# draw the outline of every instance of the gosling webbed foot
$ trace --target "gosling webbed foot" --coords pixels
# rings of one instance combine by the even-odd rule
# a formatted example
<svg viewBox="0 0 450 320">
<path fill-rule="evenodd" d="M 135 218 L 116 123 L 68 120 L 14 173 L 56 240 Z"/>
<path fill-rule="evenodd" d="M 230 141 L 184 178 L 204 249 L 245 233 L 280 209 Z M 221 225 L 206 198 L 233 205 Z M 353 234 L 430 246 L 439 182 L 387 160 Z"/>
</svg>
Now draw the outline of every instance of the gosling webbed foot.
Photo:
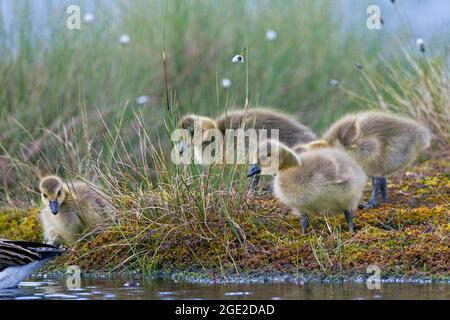
<svg viewBox="0 0 450 320">
<path fill-rule="evenodd" d="M 348 211 L 344 211 L 345 218 L 348 224 L 349 230 L 352 235 L 354 233 L 353 220 L 353 210 L 346 210 Z"/>
<path fill-rule="evenodd" d="M 302 234 L 305 235 L 306 233 L 306 231 L 309 225 L 309 216 L 305 214 L 301 214 L 300 217 L 301 226 Z"/>
<path fill-rule="evenodd" d="M 370 201 L 366 204 L 361 204 L 359 205 L 359 209 L 364 209 L 366 210 L 371 209 L 377 207 L 377 205 L 378 205 L 376 201 Z"/>
</svg>

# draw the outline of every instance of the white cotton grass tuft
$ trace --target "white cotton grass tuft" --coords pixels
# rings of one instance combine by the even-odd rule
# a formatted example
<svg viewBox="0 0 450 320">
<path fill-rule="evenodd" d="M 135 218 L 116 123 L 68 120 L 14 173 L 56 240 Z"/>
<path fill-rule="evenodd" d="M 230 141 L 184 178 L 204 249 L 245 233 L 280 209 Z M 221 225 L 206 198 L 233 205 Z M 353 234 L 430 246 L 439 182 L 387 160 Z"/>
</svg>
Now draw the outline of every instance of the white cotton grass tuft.
<svg viewBox="0 0 450 320">
<path fill-rule="evenodd" d="M 130 36 L 128 34 L 125 34 L 121 35 L 119 39 L 120 43 L 120 44 L 125 45 L 129 44 L 130 40 Z"/>
<path fill-rule="evenodd" d="M 417 48 L 423 53 L 426 51 L 426 48 L 424 40 L 422 38 L 418 38 L 416 41 Z"/>
<path fill-rule="evenodd" d="M 93 21 L 94 21 L 95 17 L 96 16 L 92 13 L 86 13 L 83 18 L 83 20 L 85 23 L 89 23 Z"/>
<path fill-rule="evenodd" d="M 241 55 L 235 55 L 232 60 L 233 63 L 244 63 L 245 60 L 243 56 Z"/>
<path fill-rule="evenodd" d="M 149 96 L 143 95 L 141 96 L 139 96 L 136 100 L 136 104 L 140 106 L 142 106 L 148 103 L 150 99 Z"/>
<path fill-rule="evenodd" d="M 270 29 L 268 30 L 267 30 L 266 34 L 266 38 L 268 41 L 272 41 L 276 40 L 277 36 L 277 34 L 275 30 L 271 29 Z"/>
<path fill-rule="evenodd" d="M 221 80 L 223 88 L 227 89 L 231 87 L 231 83 L 232 84 L 230 79 L 226 78 L 224 78 L 223 80 L 222 78 L 222 82 Z"/>
<path fill-rule="evenodd" d="M 330 81 L 330 85 L 333 87 L 338 87 L 340 83 L 339 81 L 335 79 L 331 79 Z"/>
</svg>

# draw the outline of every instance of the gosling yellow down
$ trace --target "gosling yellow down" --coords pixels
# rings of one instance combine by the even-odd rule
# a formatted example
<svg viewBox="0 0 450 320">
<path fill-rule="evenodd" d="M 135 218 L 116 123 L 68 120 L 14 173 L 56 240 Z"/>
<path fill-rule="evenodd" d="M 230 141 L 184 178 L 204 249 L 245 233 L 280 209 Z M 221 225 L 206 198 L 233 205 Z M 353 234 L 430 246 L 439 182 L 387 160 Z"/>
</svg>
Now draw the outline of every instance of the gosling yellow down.
<svg viewBox="0 0 450 320">
<path fill-rule="evenodd" d="M 66 183 L 60 178 L 56 176 L 47 176 L 41 179 L 39 187 L 44 208 L 40 211 L 40 217 L 46 242 L 51 244 L 72 243 L 79 239 L 82 234 L 85 230 L 108 217 L 111 217 L 113 210 L 111 203 L 107 196 L 89 184 L 81 181 L 75 181 Z"/>
<path fill-rule="evenodd" d="M 312 150 L 297 154 L 292 149 L 277 141 L 269 140 L 267 143 L 267 154 L 260 152 L 266 148 L 260 145 L 260 151 L 256 160 L 248 172 L 248 177 L 258 173 L 267 173 L 274 164 L 267 159 L 278 159 L 278 166 L 273 188 L 275 196 L 283 203 L 291 208 L 293 213 L 300 217 L 302 232 L 305 233 L 309 224 L 309 216 L 321 214 L 335 214 L 344 213 L 351 233 L 353 233 L 353 213 L 360 202 L 367 178 L 360 166 L 343 151 L 333 148 Z"/>
<path fill-rule="evenodd" d="M 302 148 L 311 149 L 322 148 L 327 145 L 343 149 L 359 164 L 361 165 L 367 176 L 372 177 L 372 189 L 370 201 L 362 207 L 371 208 L 377 205 L 377 199 L 380 195 L 382 203 L 387 201 L 387 181 L 386 176 L 402 169 L 414 161 L 419 153 L 430 145 L 431 137 L 430 131 L 421 123 L 401 116 L 380 112 L 364 112 L 345 116 L 329 128 L 320 141 L 313 142 Z M 295 150 L 300 151 L 302 147 L 297 146 Z"/>
<path fill-rule="evenodd" d="M 266 129 L 268 130 L 279 129 L 279 141 L 289 146 L 293 146 L 300 143 L 308 143 L 316 138 L 315 134 L 307 127 L 299 123 L 290 116 L 267 108 L 260 107 L 251 109 L 226 112 L 216 120 L 206 117 L 194 115 L 186 115 L 180 121 L 180 127 L 184 129 L 188 129 L 193 138 L 194 152 L 195 157 L 200 164 L 205 147 L 211 142 L 211 138 L 206 130 L 201 136 L 196 136 L 194 129 L 195 125 L 199 125 L 202 130 L 214 129 L 218 129 L 222 135 L 225 135 L 227 129 Z M 180 146 L 180 153 L 183 153 L 189 146 L 183 142 Z"/>
</svg>

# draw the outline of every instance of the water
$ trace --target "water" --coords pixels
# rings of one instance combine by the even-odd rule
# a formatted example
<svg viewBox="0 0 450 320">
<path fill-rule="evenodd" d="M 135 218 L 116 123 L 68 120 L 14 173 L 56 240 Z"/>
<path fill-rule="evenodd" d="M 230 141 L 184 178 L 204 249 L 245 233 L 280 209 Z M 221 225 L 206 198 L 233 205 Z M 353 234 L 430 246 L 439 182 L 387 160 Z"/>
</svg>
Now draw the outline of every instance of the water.
<svg viewBox="0 0 450 320">
<path fill-rule="evenodd" d="M 329 284 L 306 284 L 302 285 L 286 284 L 227 285 L 206 285 L 183 283 L 176 283 L 168 281 L 153 281 L 143 282 L 134 280 L 134 282 L 121 278 L 112 279 L 82 279 L 79 289 L 68 289 L 64 279 L 56 280 L 39 279 L 23 282 L 15 289 L 0 290 L 0 299 L 32 300 L 43 299 L 72 300 L 103 300 L 130 299 L 139 300 L 222 299 L 242 300 L 249 299 L 281 300 L 337 299 L 367 300 L 378 299 L 450 299 L 450 284 L 381 284 L 381 290 L 369 290 L 365 283 Z"/>
</svg>

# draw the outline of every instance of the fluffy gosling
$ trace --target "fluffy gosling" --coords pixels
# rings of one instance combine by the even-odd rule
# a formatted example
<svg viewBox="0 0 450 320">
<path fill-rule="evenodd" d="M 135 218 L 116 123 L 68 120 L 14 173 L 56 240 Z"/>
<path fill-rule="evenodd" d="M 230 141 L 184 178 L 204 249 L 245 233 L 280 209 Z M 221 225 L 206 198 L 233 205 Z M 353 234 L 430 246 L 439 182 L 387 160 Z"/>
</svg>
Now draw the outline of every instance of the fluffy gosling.
<svg viewBox="0 0 450 320">
<path fill-rule="evenodd" d="M 419 122 L 399 116 L 380 112 L 364 112 L 345 116 L 329 128 L 318 145 L 309 145 L 313 148 L 321 147 L 325 144 L 345 149 L 354 160 L 362 166 L 367 176 L 372 177 L 372 189 L 370 201 L 361 207 L 370 208 L 376 206 L 379 194 L 382 202 L 387 202 L 387 181 L 386 176 L 402 169 L 414 161 L 419 153 L 430 145 L 431 137 L 430 131 Z"/>
<path fill-rule="evenodd" d="M 68 183 L 64 183 L 61 178 L 54 176 L 48 176 L 41 179 L 39 187 L 42 201 L 45 206 L 40 213 L 40 217 L 43 228 L 45 240 L 50 244 L 71 243 L 76 241 L 87 228 L 103 220 L 114 212 L 111 203 L 105 195 L 88 184 L 81 181 L 76 181 Z"/>
<path fill-rule="evenodd" d="M 260 150 L 267 150 L 267 154 L 259 153 L 254 165 L 250 169 L 247 175 L 251 176 L 258 173 L 264 173 L 273 168 L 268 163 L 268 159 L 278 159 L 278 166 L 273 188 L 275 196 L 283 203 L 292 208 L 293 214 L 300 217 L 302 232 L 305 233 L 309 224 L 309 216 L 322 213 L 329 214 L 344 213 L 351 233 L 353 233 L 353 213 L 360 201 L 366 182 L 367 177 L 361 167 L 344 152 L 334 148 L 318 149 L 296 154 L 292 149 L 276 141 L 270 140 L 262 143 L 267 144 L 267 148 L 260 146 Z"/>
<path fill-rule="evenodd" d="M 294 120 L 289 116 L 267 108 L 261 107 L 257 108 L 227 112 L 222 115 L 216 120 L 204 117 L 193 115 L 189 115 L 182 118 L 180 122 L 181 128 L 189 130 L 191 135 L 194 149 L 194 156 L 198 163 L 204 163 L 203 158 L 203 154 L 206 149 L 214 139 L 213 134 L 208 129 L 218 129 L 224 138 L 224 143 L 222 151 L 222 163 L 230 163 L 229 157 L 232 156 L 232 163 L 242 163 L 242 159 L 236 157 L 236 147 L 242 143 L 236 136 L 230 137 L 226 135 L 226 129 L 264 129 L 269 130 L 278 129 L 279 140 L 289 146 L 292 146 L 299 143 L 307 143 L 315 139 L 315 134 L 307 127 Z M 190 145 L 182 142 L 179 146 L 180 156 Z M 245 139 L 245 157 L 252 153 L 249 144 Z M 252 185 L 257 186 L 259 179 L 258 174 L 252 181 Z M 194 130 L 194 125 L 200 125 L 203 133 L 195 132 L 201 130 Z"/>
<path fill-rule="evenodd" d="M 201 155 L 205 147 L 209 144 L 210 138 L 206 132 L 201 136 L 196 135 L 194 131 L 194 124 L 199 124 L 203 130 L 214 129 L 218 129 L 223 135 L 229 129 L 247 129 L 251 128 L 256 129 L 279 130 L 279 141 L 290 147 L 300 143 L 307 143 L 313 141 L 316 137 L 314 133 L 307 127 L 294 120 L 289 116 L 267 108 L 257 108 L 227 112 L 221 116 L 216 120 L 210 118 L 194 115 L 188 115 L 183 117 L 180 121 L 180 127 L 189 130 L 193 138 L 194 150 L 194 154 L 201 164 Z M 183 142 L 179 147 L 180 155 L 184 152 L 188 146 Z"/>
<path fill-rule="evenodd" d="M 306 144 L 300 143 L 302 144 L 298 144 L 292 148 L 293 151 L 298 154 L 299 153 L 305 152 L 309 150 L 313 150 L 323 148 L 327 148 L 331 147 L 329 143 L 327 141 L 323 140 L 316 140 Z"/>
</svg>

